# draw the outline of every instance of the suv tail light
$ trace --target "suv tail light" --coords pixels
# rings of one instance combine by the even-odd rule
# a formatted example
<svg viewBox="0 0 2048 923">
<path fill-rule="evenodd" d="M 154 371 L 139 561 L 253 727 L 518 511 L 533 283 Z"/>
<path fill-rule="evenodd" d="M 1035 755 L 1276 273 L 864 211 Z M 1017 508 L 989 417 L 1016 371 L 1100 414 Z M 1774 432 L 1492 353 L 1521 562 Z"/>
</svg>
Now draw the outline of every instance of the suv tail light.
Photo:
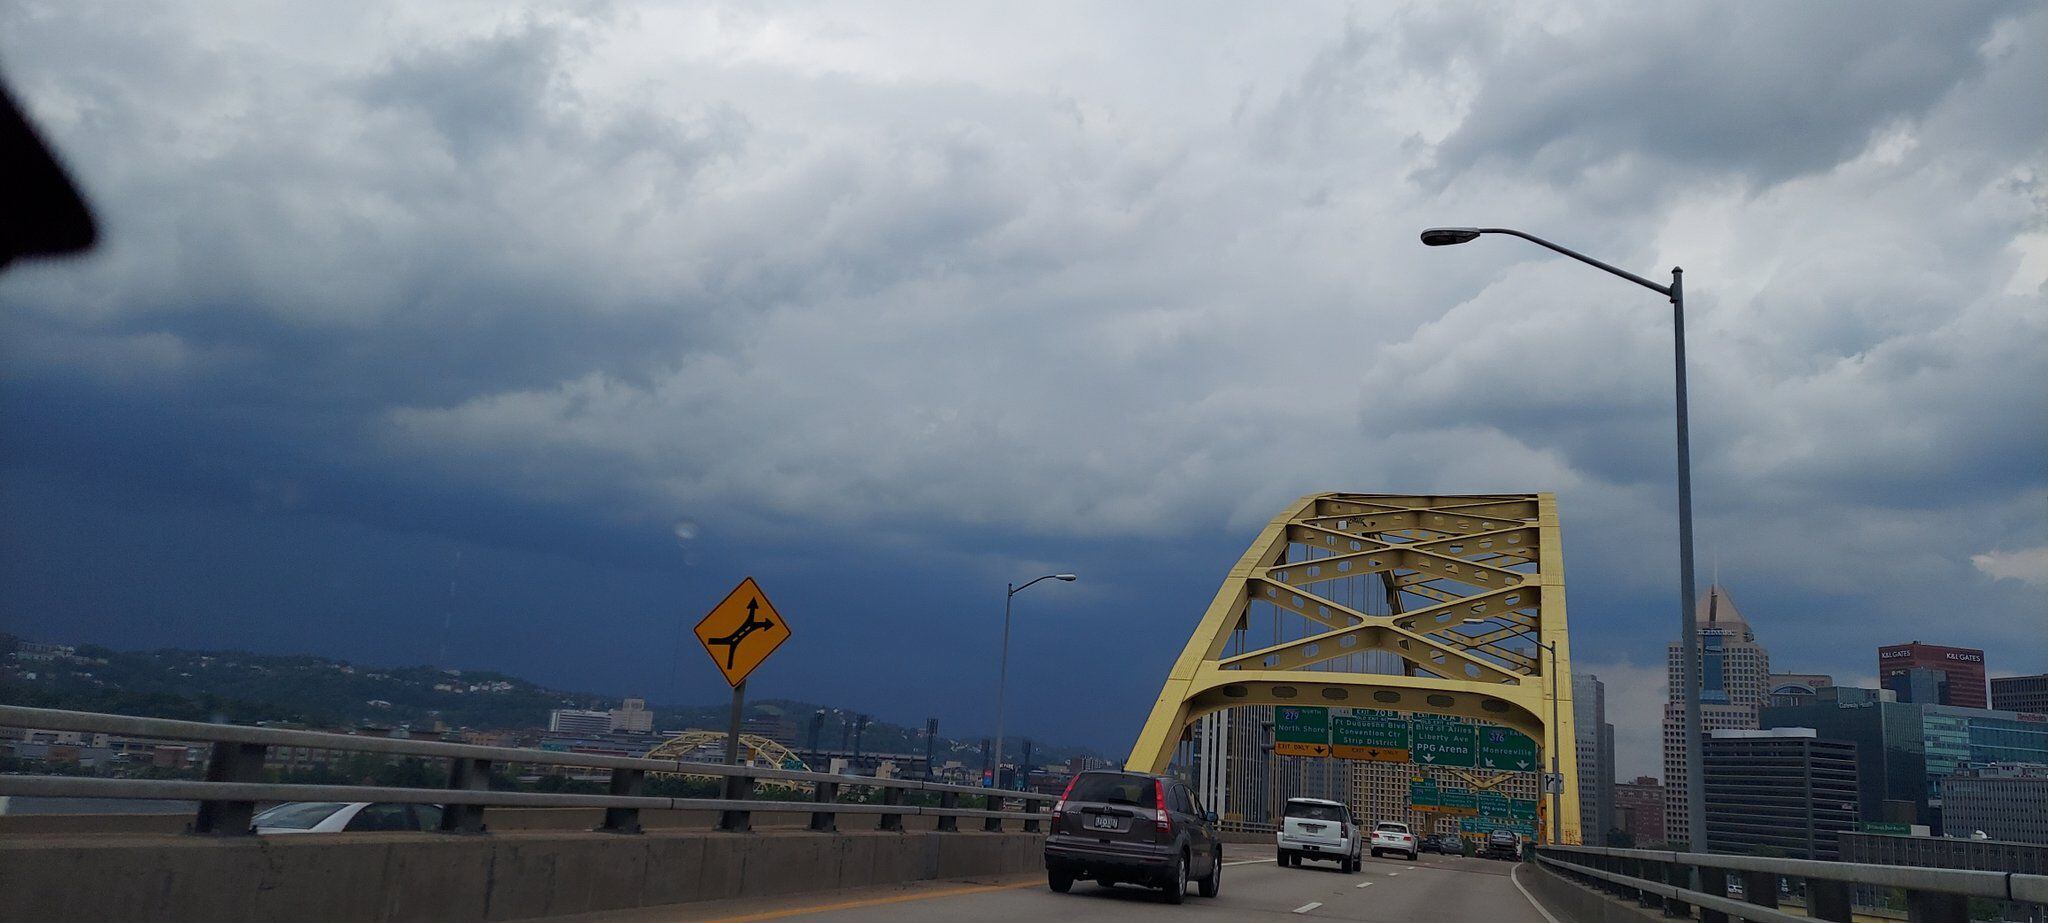
<svg viewBox="0 0 2048 923">
<path fill-rule="evenodd" d="M 1051 829 L 1057 832 L 1059 823 L 1062 819 L 1067 800 L 1078 780 L 1078 773 L 1070 781 L 1053 807 L 1051 813 Z"/>
<path fill-rule="evenodd" d="M 1155 824 L 1157 832 L 1162 838 L 1170 840 L 1173 835 L 1173 827 L 1166 794 L 1164 790 L 1163 781 L 1155 780 L 1155 796 L 1157 800 L 1157 806 L 1155 812 Z"/>
</svg>

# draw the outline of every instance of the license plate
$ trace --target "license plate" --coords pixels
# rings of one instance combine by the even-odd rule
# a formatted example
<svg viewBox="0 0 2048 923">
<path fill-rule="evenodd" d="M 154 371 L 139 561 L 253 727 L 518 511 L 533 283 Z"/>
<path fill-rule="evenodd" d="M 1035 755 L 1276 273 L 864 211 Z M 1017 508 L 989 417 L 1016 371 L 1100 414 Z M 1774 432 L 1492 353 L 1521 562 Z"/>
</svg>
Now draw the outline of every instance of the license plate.
<svg viewBox="0 0 2048 923">
<path fill-rule="evenodd" d="M 1308 851 L 1318 851 L 1321 849 L 1315 845 L 1305 845 L 1304 848 Z"/>
<path fill-rule="evenodd" d="M 1106 815 L 1096 815 L 1092 817 L 1091 824 L 1094 828 L 1115 830 L 1118 827 L 1114 817 Z"/>
</svg>

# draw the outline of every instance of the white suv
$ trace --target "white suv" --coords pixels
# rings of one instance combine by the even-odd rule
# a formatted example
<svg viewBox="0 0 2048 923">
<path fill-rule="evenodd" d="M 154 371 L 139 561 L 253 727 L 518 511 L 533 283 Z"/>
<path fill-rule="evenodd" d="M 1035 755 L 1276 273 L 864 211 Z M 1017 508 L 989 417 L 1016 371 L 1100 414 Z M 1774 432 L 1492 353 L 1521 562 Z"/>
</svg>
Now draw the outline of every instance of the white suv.
<svg viewBox="0 0 2048 923">
<path fill-rule="evenodd" d="M 1407 824 L 1396 822 L 1379 822 L 1371 836 L 1371 855 L 1376 858 L 1383 852 L 1404 853 L 1409 861 L 1415 861 L 1419 854 L 1419 845 L 1417 839 L 1411 832 Z"/>
<path fill-rule="evenodd" d="M 1331 860 L 1337 862 L 1346 873 L 1355 872 L 1361 867 L 1362 835 L 1350 810 L 1341 802 L 1311 798 L 1290 798 L 1286 803 L 1281 826 L 1277 833 L 1278 861 L 1281 866 L 1298 866 L 1303 859 Z"/>
</svg>

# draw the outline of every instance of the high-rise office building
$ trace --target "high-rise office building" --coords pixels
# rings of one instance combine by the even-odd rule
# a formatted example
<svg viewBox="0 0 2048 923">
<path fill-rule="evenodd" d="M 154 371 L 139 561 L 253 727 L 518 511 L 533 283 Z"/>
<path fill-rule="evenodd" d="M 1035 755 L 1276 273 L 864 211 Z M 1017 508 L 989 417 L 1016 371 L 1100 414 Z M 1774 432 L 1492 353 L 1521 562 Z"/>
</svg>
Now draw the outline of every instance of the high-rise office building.
<svg viewBox="0 0 2048 923">
<path fill-rule="evenodd" d="M 1580 805 L 1580 826 L 1583 845 L 1606 846 L 1606 834 L 1614 825 L 1612 794 L 1614 783 L 1613 726 L 1606 721 L 1605 702 L 1605 684 L 1592 674 L 1575 674 L 1572 678 L 1575 739 Z"/>
<path fill-rule="evenodd" d="M 573 709 L 555 709 L 550 712 L 549 729 L 550 733 L 590 737 L 602 736 L 612 731 L 610 711 Z"/>
<path fill-rule="evenodd" d="M 609 710 L 610 730 L 616 732 L 647 734 L 653 732 L 653 712 L 647 709 L 645 700 L 641 698 L 625 698 L 620 708 Z"/>
<path fill-rule="evenodd" d="M 2048 713 L 2048 674 L 1993 678 L 1989 680 L 1991 707 L 1996 710 L 2033 713 Z"/>
<path fill-rule="evenodd" d="M 1959 771 L 2001 763 L 2048 763 L 2048 721 L 2035 714 L 1886 701 L 1889 691 L 1836 687 L 1810 705 L 1765 708 L 1760 721 L 1764 727 L 1803 727 L 1816 729 L 1821 737 L 1854 742 L 1860 778 L 1859 815 L 1863 821 L 1925 824 L 1944 834 L 1954 834 L 1943 813 L 1942 781 Z"/>
<path fill-rule="evenodd" d="M 1702 750 L 1706 792 L 1705 828 L 1708 852 L 1754 854 L 1764 849 L 1780 850 L 1792 858 L 1834 860 L 1840 857 L 1839 834 L 1855 829 L 1858 818 L 1856 748 L 1852 742 L 1821 739 L 1811 728 L 1778 728 L 1770 730 L 1719 730 L 1711 733 Z"/>
<path fill-rule="evenodd" d="M 1617 783 L 1612 787 L 1616 829 L 1628 834 L 1634 847 L 1643 848 L 1664 844 L 1667 840 L 1664 823 L 1665 801 L 1664 786 L 1654 777 L 1642 776 L 1629 783 Z"/>
<path fill-rule="evenodd" d="M 2048 764 L 1994 764 L 1980 768 L 1959 771 L 1940 781 L 1944 826 L 1950 836 L 1969 836 L 1981 832 L 1994 840 L 2048 845 Z"/>
<path fill-rule="evenodd" d="M 1880 685 L 1895 692 L 1901 702 L 1983 709 L 1989 706 L 1986 690 L 1984 654 L 1982 650 L 1940 646 L 1914 642 L 1878 648 L 1877 662 Z M 1931 673 L 1915 675 L 1917 668 Z"/>
<path fill-rule="evenodd" d="M 1701 724 L 1702 734 L 1718 730 L 1756 730 L 1759 710 L 1768 703 L 1770 673 L 1768 652 L 1757 642 L 1753 631 L 1723 586 L 1711 585 L 1697 603 L 1695 614 L 1698 631 Z M 1674 640 L 1667 647 L 1668 694 L 1663 723 L 1663 748 L 1666 807 L 1665 832 L 1668 842 L 1689 843 L 1693 841 L 1686 803 L 1685 770 L 1687 746 L 1683 729 L 1684 713 L 1681 644 Z"/>
</svg>

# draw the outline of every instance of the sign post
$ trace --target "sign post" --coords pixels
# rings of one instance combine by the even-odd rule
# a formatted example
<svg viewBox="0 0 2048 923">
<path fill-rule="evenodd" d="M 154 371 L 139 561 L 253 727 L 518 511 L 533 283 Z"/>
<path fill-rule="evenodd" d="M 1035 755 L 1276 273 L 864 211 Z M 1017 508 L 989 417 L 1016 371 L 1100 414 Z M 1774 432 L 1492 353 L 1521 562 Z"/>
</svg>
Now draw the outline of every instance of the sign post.
<svg viewBox="0 0 2048 923">
<path fill-rule="evenodd" d="M 694 633 L 723 676 L 734 689 L 725 750 L 725 764 L 737 766 L 747 677 L 791 635 L 788 625 L 771 604 L 752 577 L 747 577 L 695 626 Z M 724 785 L 726 799 L 746 798 L 752 782 L 737 776 L 727 776 Z M 721 829 L 747 830 L 747 811 L 724 811 L 721 818 Z"/>
</svg>

